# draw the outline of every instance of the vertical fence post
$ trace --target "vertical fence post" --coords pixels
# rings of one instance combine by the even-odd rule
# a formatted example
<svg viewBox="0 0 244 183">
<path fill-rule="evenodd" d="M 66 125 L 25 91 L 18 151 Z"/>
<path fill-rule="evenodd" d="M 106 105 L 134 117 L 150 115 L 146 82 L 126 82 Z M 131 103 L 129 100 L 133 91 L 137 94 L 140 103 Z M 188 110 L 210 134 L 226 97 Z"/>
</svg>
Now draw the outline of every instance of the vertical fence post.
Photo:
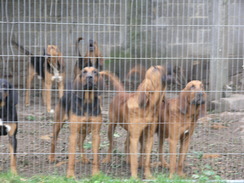
<svg viewBox="0 0 244 183">
<path fill-rule="evenodd" d="M 210 101 L 215 100 L 217 100 L 222 97 L 222 92 L 223 88 L 228 82 L 228 47 L 227 43 L 228 39 L 228 5 L 226 0 L 214 0 L 213 3 L 213 19 L 212 25 L 213 23 L 212 30 L 212 46 L 211 50 L 210 71 L 209 81 L 210 83 L 210 91 L 212 91 L 209 95 L 209 97 Z"/>
</svg>

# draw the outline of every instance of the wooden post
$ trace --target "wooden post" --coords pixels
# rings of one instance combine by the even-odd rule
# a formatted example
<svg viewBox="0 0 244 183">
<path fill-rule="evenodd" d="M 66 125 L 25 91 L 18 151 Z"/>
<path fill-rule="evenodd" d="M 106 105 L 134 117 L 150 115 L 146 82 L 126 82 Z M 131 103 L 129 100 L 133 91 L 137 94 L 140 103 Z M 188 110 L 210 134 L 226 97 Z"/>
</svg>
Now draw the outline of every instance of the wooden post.
<svg viewBox="0 0 244 183">
<path fill-rule="evenodd" d="M 228 5 L 226 1 L 224 0 L 214 0 L 213 3 L 213 13 L 212 40 L 212 48 L 210 64 L 210 74 L 209 78 L 210 86 L 209 88 L 211 92 L 209 95 L 209 99 L 210 101 L 215 100 L 217 100 L 222 97 L 223 89 L 223 88 L 228 82 L 228 27 Z"/>
</svg>

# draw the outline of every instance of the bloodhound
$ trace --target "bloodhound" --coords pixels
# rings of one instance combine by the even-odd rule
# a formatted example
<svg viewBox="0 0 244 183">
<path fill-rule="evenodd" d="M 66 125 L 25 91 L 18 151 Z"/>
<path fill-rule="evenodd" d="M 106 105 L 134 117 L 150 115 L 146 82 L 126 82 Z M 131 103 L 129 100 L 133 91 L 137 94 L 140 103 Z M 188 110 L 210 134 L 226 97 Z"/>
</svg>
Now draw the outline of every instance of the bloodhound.
<svg viewBox="0 0 244 183">
<path fill-rule="evenodd" d="M 55 148 L 59 132 L 68 116 L 69 126 L 70 126 L 69 147 L 69 156 L 67 173 L 67 177 L 75 177 L 75 161 L 76 145 L 79 144 L 79 149 L 82 154 L 82 163 L 88 163 L 89 161 L 86 156 L 83 145 L 87 134 L 92 133 L 93 164 L 92 171 L 93 176 L 99 172 L 99 156 L 98 158 L 100 139 L 100 131 L 102 123 L 102 117 L 99 98 L 97 89 L 98 90 L 100 86 L 100 80 L 99 73 L 97 69 L 93 67 L 85 67 L 76 77 L 73 83 L 73 90 L 64 94 L 64 95 L 60 100 L 55 109 L 55 123 L 53 127 L 53 137 L 51 145 L 51 156 L 50 154 L 49 159 L 52 163 L 55 159 Z"/>
<path fill-rule="evenodd" d="M 100 72 L 103 68 L 103 61 L 104 61 L 102 57 L 103 57 L 98 47 L 97 41 L 89 40 L 89 44 L 88 49 L 85 55 L 85 57 L 82 57 L 80 52 L 79 49 L 79 43 L 83 38 L 81 37 L 80 36 L 76 42 L 76 47 L 79 58 L 75 65 L 74 70 L 74 76 L 75 78 L 77 74 L 79 74 L 82 69 L 86 67 L 94 67 L 98 69 Z"/>
<path fill-rule="evenodd" d="M 9 139 L 10 159 L 11 172 L 15 174 L 17 174 L 16 162 L 17 144 L 17 137 L 16 139 L 18 125 L 17 122 L 18 120 L 16 106 L 18 102 L 18 95 L 17 93 L 10 83 L 3 79 L 0 79 L 0 136 L 3 136 L 8 135 Z"/>
<path fill-rule="evenodd" d="M 52 82 L 55 81 L 58 83 L 59 97 L 60 99 L 63 95 L 64 84 L 65 72 L 65 62 L 63 61 L 62 54 L 56 45 L 49 45 L 47 46 L 46 55 L 44 52 L 44 55 L 39 57 L 35 56 L 23 47 L 16 42 L 12 40 L 12 44 L 22 51 L 27 55 L 31 55 L 30 61 L 28 69 L 28 74 L 26 82 L 26 88 L 25 105 L 28 106 L 30 105 L 30 97 L 29 99 L 30 93 L 31 83 L 35 75 L 38 75 L 38 78 L 42 80 L 43 89 L 42 94 L 43 103 L 45 104 L 47 108 L 47 112 L 53 113 L 55 111 L 51 109 L 51 96 Z"/>
<path fill-rule="evenodd" d="M 164 67 L 160 66 L 152 66 L 146 71 L 145 78 L 139 86 L 136 93 L 126 93 L 118 78 L 114 77 L 111 73 L 106 73 L 103 71 L 100 73 L 106 74 L 114 82 L 114 86 L 120 91 L 111 102 L 109 110 L 110 111 L 109 116 L 110 122 L 108 130 L 108 138 L 110 143 L 107 156 L 103 161 L 103 163 L 107 163 L 111 161 L 111 157 L 113 142 L 113 135 L 117 124 L 120 124 L 124 129 L 128 131 L 129 137 L 129 147 L 130 159 L 131 173 L 132 177 L 137 177 L 138 161 L 137 157 L 138 149 L 138 143 L 142 133 L 148 134 L 145 141 L 145 155 L 144 174 L 146 178 L 151 178 L 150 163 L 150 158 L 153 142 L 153 138 L 158 122 L 158 111 L 157 107 L 160 101 L 164 97 L 164 93 L 166 85 L 166 72 Z"/>
<path fill-rule="evenodd" d="M 166 100 L 161 102 L 159 106 L 159 132 L 158 130 L 159 138 L 159 151 L 160 155 L 161 165 L 168 166 L 164 159 L 162 155 L 163 151 L 163 147 L 164 139 L 167 138 L 169 139 L 170 155 L 170 162 L 169 166 L 170 170 L 170 177 L 172 178 L 173 174 L 177 171 L 178 175 L 184 176 L 183 169 L 183 165 L 189 145 L 191 136 L 192 136 L 198 119 L 205 114 L 205 109 L 206 95 L 202 82 L 197 80 L 193 80 L 187 84 L 185 88 L 182 90 L 177 98 Z M 176 165 L 176 159 L 177 144 L 180 140 L 180 154 L 179 158 L 178 167 Z"/>
</svg>

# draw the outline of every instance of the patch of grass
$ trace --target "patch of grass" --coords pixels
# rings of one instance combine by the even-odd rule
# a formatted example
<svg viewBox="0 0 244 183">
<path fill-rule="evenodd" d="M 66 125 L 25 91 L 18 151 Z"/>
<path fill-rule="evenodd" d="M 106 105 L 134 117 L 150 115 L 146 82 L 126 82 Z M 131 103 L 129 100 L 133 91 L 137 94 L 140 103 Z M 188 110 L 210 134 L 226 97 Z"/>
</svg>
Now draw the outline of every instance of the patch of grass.
<svg viewBox="0 0 244 183">
<path fill-rule="evenodd" d="M 8 172 L 4 172 L 6 173 L 0 173 L 0 182 L 3 183 L 111 183 L 140 183 L 145 182 L 141 180 L 137 179 L 122 179 L 110 177 L 106 175 L 101 173 L 101 174 L 91 177 L 79 180 L 56 175 L 48 176 L 41 175 L 30 177 L 32 178 L 26 178 L 14 175 Z M 154 183 L 192 183 L 190 182 L 199 183 L 207 182 L 210 180 L 215 180 L 215 182 L 219 183 L 221 183 L 225 182 L 221 180 L 220 177 L 216 177 L 216 175 L 213 171 L 207 170 L 202 172 L 202 174 L 195 174 L 189 179 L 184 179 L 177 176 L 175 176 L 171 179 L 168 178 L 168 175 L 160 175 L 156 176 L 156 179 L 152 180 L 147 180 L 146 182 Z M 190 180 L 193 179 L 195 180 Z"/>
<path fill-rule="evenodd" d="M 35 121 L 36 119 L 36 117 L 31 115 L 27 116 L 24 118 L 29 121 Z"/>
</svg>

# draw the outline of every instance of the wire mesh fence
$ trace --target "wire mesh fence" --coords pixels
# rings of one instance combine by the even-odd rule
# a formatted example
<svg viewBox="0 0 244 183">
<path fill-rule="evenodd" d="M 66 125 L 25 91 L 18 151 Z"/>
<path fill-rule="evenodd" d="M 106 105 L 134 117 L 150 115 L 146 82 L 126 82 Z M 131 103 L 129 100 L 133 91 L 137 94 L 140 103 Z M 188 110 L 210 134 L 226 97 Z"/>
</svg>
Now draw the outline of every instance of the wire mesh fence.
<svg viewBox="0 0 244 183">
<path fill-rule="evenodd" d="M 15 136 L 15 119 L 5 117 L 13 114 L 9 109 L 4 110 L 5 103 L 4 98 L 18 96 L 17 113 L 18 117 L 17 148 L 17 170 L 19 174 L 29 177 L 38 174 L 54 174 L 65 175 L 74 173 L 78 177 L 86 177 L 97 171 L 95 163 L 100 162 L 100 171 L 116 177 L 127 178 L 138 173 L 139 178 L 150 177 L 147 167 L 152 162 L 151 171 L 152 175 L 171 174 L 175 166 L 177 174 L 182 173 L 180 164 L 174 165 L 173 155 L 181 156 L 185 154 L 186 158 L 183 169 L 189 179 L 197 179 L 203 175 L 212 180 L 219 176 L 225 180 L 238 180 L 244 178 L 244 155 L 243 142 L 244 136 L 243 47 L 244 43 L 243 24 L 244 2 L 240 0 L 118 0 L 61 0 L 57 1 L 39 0 L 0 0 L 0 31 L 1 35 L 0 58 L 0 77 L 12 84 L 13 88 L 1 87 L 1 136 L 7 129 L 6 124 L 11 126 L 10 137 Z M 8 138 L 0 136 L 0 171 L 7 171 L 10 167 L 10 155 Z M 199 97 L 181 112 L 181 108 L 185 101 L 175 102 L 183 96 L 182 90 L 184 94 L 194 92 Z M 55 151 L 51 151 L 52 142 L 55 137 L 53 130 L 54 124 L 56 130 L 64 124 L 58 137 Z M 162 154 L 170 167 L 156 166 L 160 160 Z M 112 151 L 108 152 L 110 137 L 113 131 L 113 144 Z M 175 137 L 179 140 L 176 152 L 172 151 Z M 142 157 L 137 168 L 135 153 Z M 166 139 L 161 153 L 160 140 Z M 75 171 L 72 173 L 72 161 L 75 157 Z M 111 160 L 104 163 L 104 158 L 111 154 Z M 192 106 L 206 106 L 197 110 Z M 189 148 L 186 141 L 191 134 Z M 100 160 L 96 161 L 94 154 L 98 154 Z M 118 124 L 114 131 L 111 124 Z M 150 140 L 152 140 L 152 150 L 150 154 Z M 9 95 L 8 91 L 15 91 L 15 94 Z M 183 145 L 180 151 L 180 138 Z M 149 164 L 147 154 L 151 155 Z M 197 83 L 190 86 L 192 80 Z M 82 139 L 88 136 L 82 145 Z M 138 148 L 133 144 L 138 141 Z M 94 148 L 98 142 L 98 149 Z M 200 80 L 200 84 L 194 80 Z"/>
</svg>

